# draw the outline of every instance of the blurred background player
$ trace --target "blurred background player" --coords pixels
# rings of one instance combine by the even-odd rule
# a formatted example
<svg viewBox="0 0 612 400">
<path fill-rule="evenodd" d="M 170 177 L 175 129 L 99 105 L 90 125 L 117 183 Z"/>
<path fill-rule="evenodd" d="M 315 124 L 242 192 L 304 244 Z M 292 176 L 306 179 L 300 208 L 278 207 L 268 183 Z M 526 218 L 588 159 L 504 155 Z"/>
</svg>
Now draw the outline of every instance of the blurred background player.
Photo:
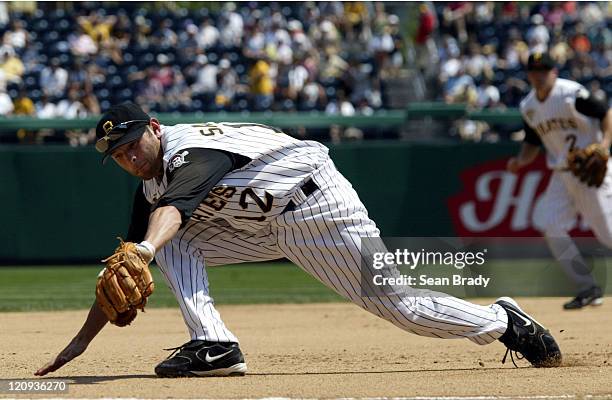
<svg viewBox="0 0 612 400">
<path fill-rule="evenodd" d="M 568 151 L 574 148 L 584 148 L 593 143 L 600 143 L 604 148 L 609 150 L 612 137 L 612 114 L 606 103 L 592 95 L 584 86 L 572 81 L 559 78 L 555 63 L 549 54 L 535 52 L 528 58 L 527 75 L 532 89 L 520 105 L 526 135 L 519 154 L 508 161 L 507 169 L 514 173 L 534 161 L 538 154 L 541 146 L 545 147 L 548 166 L 553 172 L 540 207 L 534 211 L 534 224 L 545 236 L 551 252 L 579 291 L 574 299 L 564 304 L 564 309 L 577 309 L 590 305 L 602 305 L 602 289 L 598 286 L 578 248 L 568 234 L 575 222 L 578 213 L 587 222 L 601 243 L 612 248 L 612 204 L 609 199 L 612 194 L 612 181 L 609 161 L 607 175 L 603 185 L 599 188 L 589 187 L 565 169 Z"/>
</svg>

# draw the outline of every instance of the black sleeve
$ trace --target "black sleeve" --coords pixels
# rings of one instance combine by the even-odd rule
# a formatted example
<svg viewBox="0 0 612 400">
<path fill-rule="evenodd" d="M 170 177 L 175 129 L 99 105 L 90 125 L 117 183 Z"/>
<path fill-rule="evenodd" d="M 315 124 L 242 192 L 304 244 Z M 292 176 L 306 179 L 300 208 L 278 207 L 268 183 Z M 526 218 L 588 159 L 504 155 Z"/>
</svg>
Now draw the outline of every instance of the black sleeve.
<svg viewBox="0 0 612 400">
<path fill-rule="evenodd" d="M 131 219 L 126 241 L 133 242 L 141 242 L 144 238 L 148 227 L 148 223 L 151 210 L 151 204 L 147 201 L 143 192 L 143 183 L 141 182 L 138 187 L 135 194 L 132 208 Z"/>
<path fill-rule="evenodd" d="M 170 205 L 176 207 L 180 213 L 183 226 L 189 219 L 195 210 L 208 194 L 211 189 L 229 172 L 234 169 L 236 160 L 233 154 L 218 150 L 199 148 L 191 148 L 182 150 L 170 159 L 166 173 L 168 180 L 168 186 L 165 193 L 154 206 L 152 212 L 155 208 Z"/>
<path fill-rule="evenodd" d="M 542 144 L 541 139 L 535 130 L 523 119 L 523 123 L 525 132 L 525 136 L 523 141 L 529 144 L 536 146 L 541 146 Z"/>
<path fill-rule="evenodd" d="M 584 89 L 580 89 L 576 95 L 575 106 L 576 110 L 582 114 L 589 117 L 597 118 L 603 121 L 608 111 L 608 105 L 605 100 L 593 96 L 588 90 Z"/>
</svg>

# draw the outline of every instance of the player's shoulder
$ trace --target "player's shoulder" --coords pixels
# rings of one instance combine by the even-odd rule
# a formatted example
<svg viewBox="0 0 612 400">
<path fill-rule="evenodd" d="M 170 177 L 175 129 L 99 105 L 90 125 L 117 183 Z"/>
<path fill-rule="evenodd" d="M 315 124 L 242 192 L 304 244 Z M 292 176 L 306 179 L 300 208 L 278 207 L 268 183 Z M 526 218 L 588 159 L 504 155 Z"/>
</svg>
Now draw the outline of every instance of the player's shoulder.
<svg viewBox="0 0 612 400">
<path fill-rule="evenodd" d="M 185 147 L 188 144 L 193 147 L 201 147 L 203 144 L 203 136 L 199 131 L 196 124 L 179 124 L 175 125 L 162 125 L 162 138 L 161 136 L 162 147 L 165 157 L 172 155 L 178 150 Z"/>
<path fill-rule="evenodd" d="M 176 140 L 187 135 L 193 134 L 195 130 L 192 124 L 179 124 L 175 125 L 162 125 L 162 140 L 167 142 L 169 141 Z"/>
<path fill-rule="evenodd" d="M 558 94 L 565 96 L 569 95 L 570 96 L 576 96 L 580 91 L 585 90 L 584 86 L 577 82 L 566 79 L 561 78 L 557 78 L 555 84 L 555 88 Z"/>
<path fill-rule="evenodd" d="M 573 90 L 578 89 L 584 87 L 580 83 L 570 80 L 562 78 L 557 78 L 555 84 L 558 88 L 569 90 Z"/>
<path fill-rule="evenodd" d="M 532 106 L 535 98 L 535 90 L 531 89 L 529 92 L 521 101 L 519 104 L 519 109 L 522 113 L 531 106 Z"/>
</svg>

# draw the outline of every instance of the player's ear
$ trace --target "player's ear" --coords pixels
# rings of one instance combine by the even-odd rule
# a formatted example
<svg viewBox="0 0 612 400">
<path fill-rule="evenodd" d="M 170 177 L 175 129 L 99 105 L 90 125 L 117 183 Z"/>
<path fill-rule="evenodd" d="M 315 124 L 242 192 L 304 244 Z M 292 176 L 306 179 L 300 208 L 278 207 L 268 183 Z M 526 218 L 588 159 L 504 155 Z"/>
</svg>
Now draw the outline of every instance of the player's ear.
<svg viewBox="0 0 612 400">
<path fill-rule="evenodd" d="M 150 121 L 150 125 L 156 137 L 159 138 L 161 137 L 161 125 L 159 121 L 155 118 L 151 118 Z"/>
</svg>

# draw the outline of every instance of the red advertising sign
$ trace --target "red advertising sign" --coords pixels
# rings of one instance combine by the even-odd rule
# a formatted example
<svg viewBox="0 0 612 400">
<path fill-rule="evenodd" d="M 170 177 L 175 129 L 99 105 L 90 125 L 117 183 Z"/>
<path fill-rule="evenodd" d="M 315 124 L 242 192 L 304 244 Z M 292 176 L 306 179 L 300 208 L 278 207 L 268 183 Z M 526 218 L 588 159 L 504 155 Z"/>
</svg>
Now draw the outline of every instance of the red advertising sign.
<svg viewBox="0 0 612 400">
<path fill-rule="evenodd" d="M 506 171 L 507 158 L 476 165 L 461 172 L 460 177 L 464 189 L 459 193 L 449 198 L 447 202 L 452 219 L 456 235 L 468 237 L 509 237 L 542 236 L 533 226 L 533 211 L 541 200 L 552 172 L 546 168 L 545 158 L 541 156 L 532 164 L 515 175 Z M 578 220 L 575 228 L 571 232 L 572 236 L 592 236 L 591 231 L 580 225 Z"/>
</svg>

